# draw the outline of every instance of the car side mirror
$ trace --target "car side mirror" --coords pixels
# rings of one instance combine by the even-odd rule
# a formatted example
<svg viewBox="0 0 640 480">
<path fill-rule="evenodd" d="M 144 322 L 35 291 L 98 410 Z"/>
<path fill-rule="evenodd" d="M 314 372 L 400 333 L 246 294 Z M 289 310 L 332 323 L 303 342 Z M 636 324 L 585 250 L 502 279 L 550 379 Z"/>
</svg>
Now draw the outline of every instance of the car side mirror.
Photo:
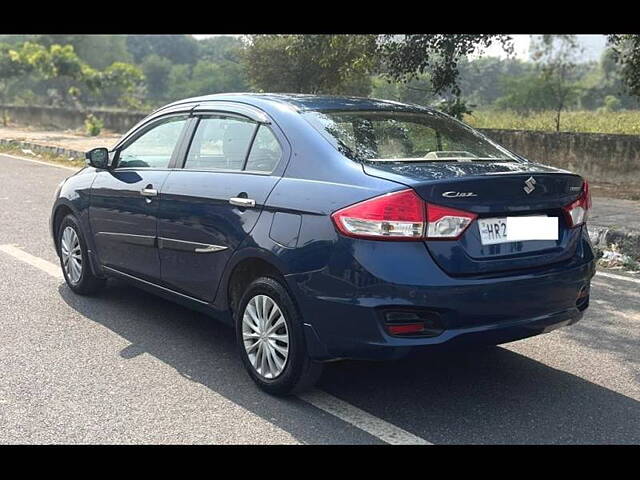
<svg viewBox="0 0 640 480">
<path fill-rule="evenodd" d="M 97 168 L 104 169 L 108 168 L 109 164 L 109 152 L 107 148 L 103 147 L 99 147 L 91 150 L 85 154 L 86 159 L 88 164 L 93 167 Z"/>
</svg>

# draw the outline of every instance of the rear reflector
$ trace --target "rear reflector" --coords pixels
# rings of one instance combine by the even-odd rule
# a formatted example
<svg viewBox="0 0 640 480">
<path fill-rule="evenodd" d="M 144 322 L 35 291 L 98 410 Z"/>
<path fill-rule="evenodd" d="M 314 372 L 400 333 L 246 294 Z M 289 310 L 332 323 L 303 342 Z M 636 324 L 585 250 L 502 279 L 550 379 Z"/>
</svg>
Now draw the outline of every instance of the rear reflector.
<svg viewBox="0 0 640 480">
<path fill-rule="evenodd" d="M 424 325 L 421 321 L 420 323 L 416 323 L 400 325 L 387 325 L 388 332 L 392 335 L 406 335 L 411 334 L 422 333 L 424 329 Z"/>
<path fill-rule="evenodd" d="M 411 189 L 383 195 L 358 203 L 334 212 L 331 217 L 338 230 L 343 234 L 350 237 L 384 240 L 422 240 L 426 238 L 439 239 L 455 239 L 459 237 L 477 216 L 476 214 L 446 207 L 426 203 Z"/>
<path fill-rule="evenodd" d="M 424 310 L 388 310 L 384 312 L 384 321 L 386 330 L 390 335 L 399 336 L 409 336 L 432 337 L 440 335 L 444 330 L 439 314 L 435 312 Z"/>
</svg>

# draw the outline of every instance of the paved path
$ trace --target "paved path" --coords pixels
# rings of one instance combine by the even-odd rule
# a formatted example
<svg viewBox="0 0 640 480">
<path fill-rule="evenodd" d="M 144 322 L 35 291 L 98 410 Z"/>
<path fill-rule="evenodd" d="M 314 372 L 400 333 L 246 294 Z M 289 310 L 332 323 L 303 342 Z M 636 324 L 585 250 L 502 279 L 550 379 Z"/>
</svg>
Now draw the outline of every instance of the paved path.
<svg viewBox="0 0 640 480">
<path fill-rule="evenodd" d="M 634 230 L 640 233 L 640 201 L 625 200 L 603 197 L 594 197 L 592 200 L 592 209 L 589 215 L 589 223 L 596 225 L 617 229 L 621 228 Z"/>
<path fill-rule="evenodd" d="M 106 147 L 110 148 L 115 145 L 122 135 L 107 132 L 102 134 L 98 137 L 90 137 L 83 135 L 79 132 L 71 131 L 55 131 L 22 127 L 0 127 L 0 139 L 10 139 L 29 142 L 49 146 L 55 146 L 77 151 L 84 152 L 96 147 Z"/>
</svg>

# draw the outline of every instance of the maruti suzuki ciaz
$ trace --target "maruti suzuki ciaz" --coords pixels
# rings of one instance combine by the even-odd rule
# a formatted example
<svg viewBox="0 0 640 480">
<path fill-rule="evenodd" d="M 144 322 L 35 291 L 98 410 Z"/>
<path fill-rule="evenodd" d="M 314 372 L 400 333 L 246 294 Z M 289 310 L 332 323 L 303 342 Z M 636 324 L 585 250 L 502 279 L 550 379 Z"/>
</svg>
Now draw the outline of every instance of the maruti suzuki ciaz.
<svg viewBox="0 0 640 480">
<path fill-rule="evenodd" d="M 107 278 L 114 277 L 206 313 L 234 327 L 242 360 L 251 378 L 270 394 L 289 394 L 312 386 L 324 362 L 341 359 L 395 359 L 436 346 L 503 343 L 542 333 L 579 321 L 588 305 L 590 281 L 595 271 L 594 256 L 585 224 L 591 201 L 587 182 L 577 174 L 528 161 L 453 118 L 426 107 L 366 98 L 273 94 L 220 94 L 187 99 L 159 108 L 132 128 L 113 149 L 97 148 L 87 153 L 87 166 L 63 182 L 56 193 L 49 225 L 67 285 L 77 294 L 88 295 L 103 289 Z"/>
</svg>

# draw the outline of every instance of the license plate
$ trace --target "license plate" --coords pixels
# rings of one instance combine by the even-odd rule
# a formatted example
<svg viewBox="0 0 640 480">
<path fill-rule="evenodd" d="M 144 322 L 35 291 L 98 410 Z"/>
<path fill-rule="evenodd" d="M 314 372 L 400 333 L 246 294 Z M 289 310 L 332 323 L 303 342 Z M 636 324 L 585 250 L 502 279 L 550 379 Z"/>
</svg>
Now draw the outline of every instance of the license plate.
<svg viewBox="0 0 640 480">
<path fill-rule="evenodd" d="M 489 245 L 519 241 L 536 240 L 558 240 L 558 217 L 536 216 L 520 216 L 518 217 L 502 217 L 478 219 L 478 223 L 482 245 Z"/>
<path fill-rule="evenodd" d="M 502 217 L 498 218 L 494 218 L 478 219 L 478 223 L 479 227 L 482 245 L 490 245 L 508 242 L 507 237 L 507 217 Z"/>
</svg>

